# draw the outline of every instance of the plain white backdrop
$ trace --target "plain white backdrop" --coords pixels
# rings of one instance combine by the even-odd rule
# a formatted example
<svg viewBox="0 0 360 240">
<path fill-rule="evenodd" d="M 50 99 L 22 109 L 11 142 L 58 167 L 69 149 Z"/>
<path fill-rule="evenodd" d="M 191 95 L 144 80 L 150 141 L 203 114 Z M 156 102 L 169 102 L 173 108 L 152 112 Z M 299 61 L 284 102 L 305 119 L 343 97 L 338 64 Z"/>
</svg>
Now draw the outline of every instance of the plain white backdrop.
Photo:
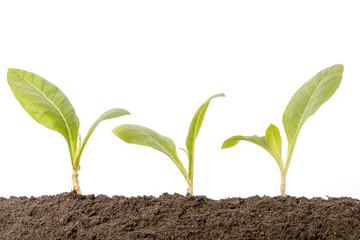
<svg viewBox="0 0 360 240">
<path fill-rule="evenodd" d="M 22 108 L 13 95 L 6 81 L 7 68 L 18 68 L 36 73 L 58 86 L 71 101 L 79 117 L 83 137 L 96 118 L 109 108 L 120 107 L 129 110 L 133 114 L 101 123 L 88 142 L 81 160 L 80 185 L 84 194 L 130 195 L 159 195 L 165 192 L 186 194 L 187 183 L 173 162 L 164 154 L 149 148 L 126 144 L 110 132 L 115 126 L 127 123 L 143 125 L 173 139 L 178 147 L 184 147 L 189 124 L 197 108 L 212 94 L 223 92 L 227 97 L 214 99 L 210 104 L 196 143 L 195 156 L 194 194 L 207 196 L 216 199 L 228 197 L 245 197 L 255 195 L 280 195 L 280 172 L 273 158 L 264 150 L 250 143 L 242 142 L 233 148 L 221 150 L 222 142 L 232 135 L 263 135 L 270 122 L 279 127 L 283 140 L 283 152 L 286 153 L 287 143 L 281 117 L 290 98 L 301 85 L 322 69 L 340 63 L 345 65 L 343 80 L 337 92 L 305 124 L 301 130 L 287 177 L 287 194 L 295 196 L 345 196 L 360 198 L 360 159 L 359 155 L 360 113 L 360 25 L 359 4 L 355 1 L 175 1 L 14 1 L 0 3 L 0 195 L 5 197 L 14 196 L 34 196 L 54 194 L 72 190 L 70 157 L 65 139 L 58 133 L 36 123 Z M 187 167 L 187 157 L 179 150 L 179 156 Z"/>
</svg>

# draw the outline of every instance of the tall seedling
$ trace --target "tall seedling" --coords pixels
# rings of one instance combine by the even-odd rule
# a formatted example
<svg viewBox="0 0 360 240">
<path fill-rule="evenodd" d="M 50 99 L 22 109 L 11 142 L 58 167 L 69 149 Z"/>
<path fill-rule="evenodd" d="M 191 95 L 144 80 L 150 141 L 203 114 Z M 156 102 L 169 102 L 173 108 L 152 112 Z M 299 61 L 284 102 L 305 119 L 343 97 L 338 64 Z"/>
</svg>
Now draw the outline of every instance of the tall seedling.
<svg viewBox="0 0 360 240">
<path fill-rule="evenodd" d="M 141 145 L 153 148 L 163 153 L 169 157 L 175 164 L 179 169 L 183 175 L 188 185 L 188 189 L 187 191 L 189 195 L 193 195 L 193 184 L 194 162 L 194 152 L 195 142 L 204 118 L 206 112 L 210 102 L 213 98 L 226 96 L 223 93 L 214 95 L 202 104 L 195 114 L 192 120 L 189 128 L 187 137 L 186 141 L 186 145 L 187 151 L 183 149 L 187 154 L 188 158 L 188 172 L 184 167 L 178 156 L 175 144 L 171 139 L 160 134 L 148 128 L 142 126 L 125 124 L 117 127 L 113 129 L 113 133 L 121 139 L 127 143 Z"/>
<path fill-rule="evenodd" d="M 280 168 L 281 178 L 281 183 L 280 188 L 282 197 L 285 197 L 286 177 L 297 139 L 301 128 L 307 119 L 317 111 L 323 103 L 324 103 L 335 93 L 341 82 L 344 67 L 340 64 L 324 69 L 304 84 L 293 96 L 287 106 L 283 115 L 283 122 L 288 142 L 288 149 L 285 167 L 282 158 L 282 141 L 279 130 L 276 126 L 272 124 L 267 128 L 265 136 L 260 137 L 256 135 L 252 136 L 242 136 L 240 135 L 231 137 L 224 142 L 222 148 L 229 148 L 235 146 L 239 141 L 244 140 L 255 144 L 263 148 L 272 155 Z"/>
<path fill-rule="evenodd" d="M 90 128 L 82 144 L 79 132 L 80 125 L 79 120 L 71 103 L 62 91 L 57 87 L 48 81 L 33 73 L 17 69 L 9 69 L 7 76 L 8 83 L 15 96 L 22 106 L 30 115 L 34 120 L 50 129 L 54 130 L 63 135 L 67 142 L 70 153 L 73 170 L 72 176 L 73 186 L 75 190 L 78 194 L 81 194 L 78 178 L 78 172 L 80 169 L 80 159 L 85 146 L 90 136 L 101 121 L 118 117 L 125 115 L 130 114 L 127 110 L 119 108 L 114 108 L 107 111 L 100 116 L 93 124 Z"/>
</svg>

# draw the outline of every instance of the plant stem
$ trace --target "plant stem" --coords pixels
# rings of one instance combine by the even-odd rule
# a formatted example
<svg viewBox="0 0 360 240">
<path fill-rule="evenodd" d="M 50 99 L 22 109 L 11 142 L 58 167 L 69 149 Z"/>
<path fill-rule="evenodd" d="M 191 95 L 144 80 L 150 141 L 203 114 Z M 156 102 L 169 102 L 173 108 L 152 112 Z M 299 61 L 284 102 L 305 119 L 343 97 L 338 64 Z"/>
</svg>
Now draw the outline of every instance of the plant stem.
<svg viewBox="0 0 360 240">
<path fill-rule="evenodd" d="M 189 186 L 187 190 L 188 195 L 192 196 L 193 194 L 193 182 L 191 178 L 189 185 Z"/>
<path fill-rule="evenodd" d="M 189 157 L 189 184 L 188 193 L 191 197 L 193 194 L 193 176 L 194 164 L 193 157 L 191 157 L 190 159 Z M 192 155 L 193 156 L 193 152 Z"/>
<path fill-rule="evenodd" d="M 77 194 L 81 195 L 81 191 L 80 189 L 78 177 L 79 175 L 77 171 L 75 170 L 73 170 L 72 175 L 73 187 Z"/>
<path fill-rule="evenodd" d="M 280 188 L 282 197 L 283 197 L 287 196 L 285 194 L 286 180 L 286 175 L 281 174 L 281 183 Z"/>
</svg>

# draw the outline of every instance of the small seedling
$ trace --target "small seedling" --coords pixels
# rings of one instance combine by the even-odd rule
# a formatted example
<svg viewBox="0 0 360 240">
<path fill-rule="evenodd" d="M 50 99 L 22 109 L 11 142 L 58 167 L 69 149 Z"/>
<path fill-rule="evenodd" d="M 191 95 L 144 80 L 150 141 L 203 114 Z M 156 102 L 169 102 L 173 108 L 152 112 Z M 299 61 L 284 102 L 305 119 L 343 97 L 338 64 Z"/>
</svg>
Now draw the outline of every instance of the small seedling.
<svg viewBox="0 0 360 240">
<path fill-rule="evenodd" d="M 280 168 L 281 176 L 281 183 L 280 188 L 282 197 L 285 197 L 285 193 L 286 177 L 297 139 L 301 128 L 307 119 L 317 111 L 323 103 L 325 103 L 335 92 L 341 83 L 342 75 L 344 69 L 343 65 L 335 65 L 321 71 L 303 85 L 293 96 L 287 106 L 283 115 L 283 122 L 288 142 L 288 150 L 285 168 L 284 166 L 281 154 L 282 154 L 282 141 L 279 130 L 276 126 L 272 124 L 267 128 L 265 136 L 260 137 L 256 135 L 254 136 L 242 136 L 240 135 L 231 137 L 224 142 L 222 148 L 229 148 L 235 146 L 239 141 L 244 140 L 255 144 L 263 148 L 272 155 Z"/>
<path fill-rule="evenodd" d="M 226 96 L 223 93 L 214 95 L 202 104 L 195 114 L 192 120 L 189 128 L 187 137 L 186 141 L 186 145 L 187 151 L 183 149 L 187 154 L 188 158 L 188 172 L 184 167 L 177 154 L 175 143 L 171 139 L 160 134 L 148 128 L 142 126 L 125 124 L 117 127 L 113 129 L 113 133 L 121 139 L 127 143 L 141 145 L 153 148 L 163 153 L 169 157 L 175 164 L 179 169 L 183 175 L 188 185 L 188 189 L 187 191 L 189 195 L 193 195 L 193 184 L 194 162 L 194 150 L 195 142 L 204 118 L 206 112 L 210 102 L 213 98 Z"/>
<path fill-rule="evenodd" d="M 72 175 L 73 187 L 78 194 L 81 194 L 78 178 L 78 172 L 80 169 L 80 159 L 85 146 L 90 136 L 101 121 L 119 117 L 125 115 L 130 114 L 127 110 L 119 108 L 114 108 L 107 111 L 100 116 L 93 124 L 90 128 L 82 144 L 79 132 L 80 125 L 79 120 L 71 103 L 62 91 L 57 87 L 43 78 L 33 73 L 17 69 L 9 69 L 7 76 L 8 83 L 15 96 L 22 106 L 30 115 L 34 120 L 50 129 L 57 131 L 64 136 L 67 142 L 70 153 L 73 170 Z"/>
</svg>

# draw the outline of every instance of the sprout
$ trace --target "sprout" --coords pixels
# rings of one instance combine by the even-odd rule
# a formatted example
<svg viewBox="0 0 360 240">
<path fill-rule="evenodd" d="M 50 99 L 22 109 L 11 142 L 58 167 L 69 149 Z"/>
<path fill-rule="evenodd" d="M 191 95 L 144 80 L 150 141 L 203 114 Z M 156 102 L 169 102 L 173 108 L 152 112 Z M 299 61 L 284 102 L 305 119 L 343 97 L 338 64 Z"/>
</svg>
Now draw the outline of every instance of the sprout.
<svg viewBox="0 0 360 240">
<path fill-rule="evenodd" d="M 282 197 L 285 197 L 286 177 L 297 139 L 301 128 L 307 119 L 317 111 L 323 103 L 325 103 L 335 92 L 341 83 L 342 75 L 344 69 L 343 65 L 339 64 L 323 70 L 317 74 L 303 85 L 293 96 L 287 106 L 283 115 L 283 122 L 288 142 L 288 150 L 286 162 L 284 166 L 281 154 L 282 154 L 282 141 L 279 130 L 276 126 L 272 124 L 267 128 L 265 136 L 242 136 L 240 135 L 231 137 L 224 142 L 222 148 L 229 148 L 234 146 L 241 140 L 251 142 L 263 148 L 273 156 L 279 167 L 281 174 L 281 183 L 280 188 Z"/>
<path fill-rule="evenodd" d="M 62 91 L 52 83 L 33 73 L 17 69 L 9 69 L 7 77 L 8 83 L 15 96 L 22 106 L 30 115 L 34 120 L 50 129 L 54 130 L 63 135 L 67 142 L 70 153 L 71 161 L 73 169 L 72 177 L 74 190 L 79 194 L 81 194 L 78 178 L 78 172 L 80 169 L 80 159 L 85 146 L 90 136 L 101 121 L 119 117 L 125 115 L 130 114 L 127 110 L 119 108 L 114 108 L 107 111 L 100 116 L 93 124 L 89 130 L 82 144 L 79 132 L 80 125 L 79 120 L 71 103 Z"/>
<path fill-rule="evenodd" d="M 175 144 L 171 139 L 156 132 L 148 128 L 142 126 L 136 125 L 131 125 L 127 124 L 119 126 L 113 129 L 113 133 L 121 139 L 127 143 L 141 145 L 153 148 L 163 153 L 169 157 L 175 164 L 179 169 L 183 175 L 188 185 L 188 189 L 187 191 L 189 195 L 193 195 L 193 184 L 194 162 L 194 148 L 196 139 L 202 124 L 203 120 L 211 99 L 218 97 L 224 97 L 225 95 L 223 93 L 214 95 L 202 104 L 195 114 L 190 125 L 186 141 L 186 145 L 187 151 L 183 149 L 187 154 L 188 158 L 188 172 L 184 167 L 178 156 Z"/>
</svg>

